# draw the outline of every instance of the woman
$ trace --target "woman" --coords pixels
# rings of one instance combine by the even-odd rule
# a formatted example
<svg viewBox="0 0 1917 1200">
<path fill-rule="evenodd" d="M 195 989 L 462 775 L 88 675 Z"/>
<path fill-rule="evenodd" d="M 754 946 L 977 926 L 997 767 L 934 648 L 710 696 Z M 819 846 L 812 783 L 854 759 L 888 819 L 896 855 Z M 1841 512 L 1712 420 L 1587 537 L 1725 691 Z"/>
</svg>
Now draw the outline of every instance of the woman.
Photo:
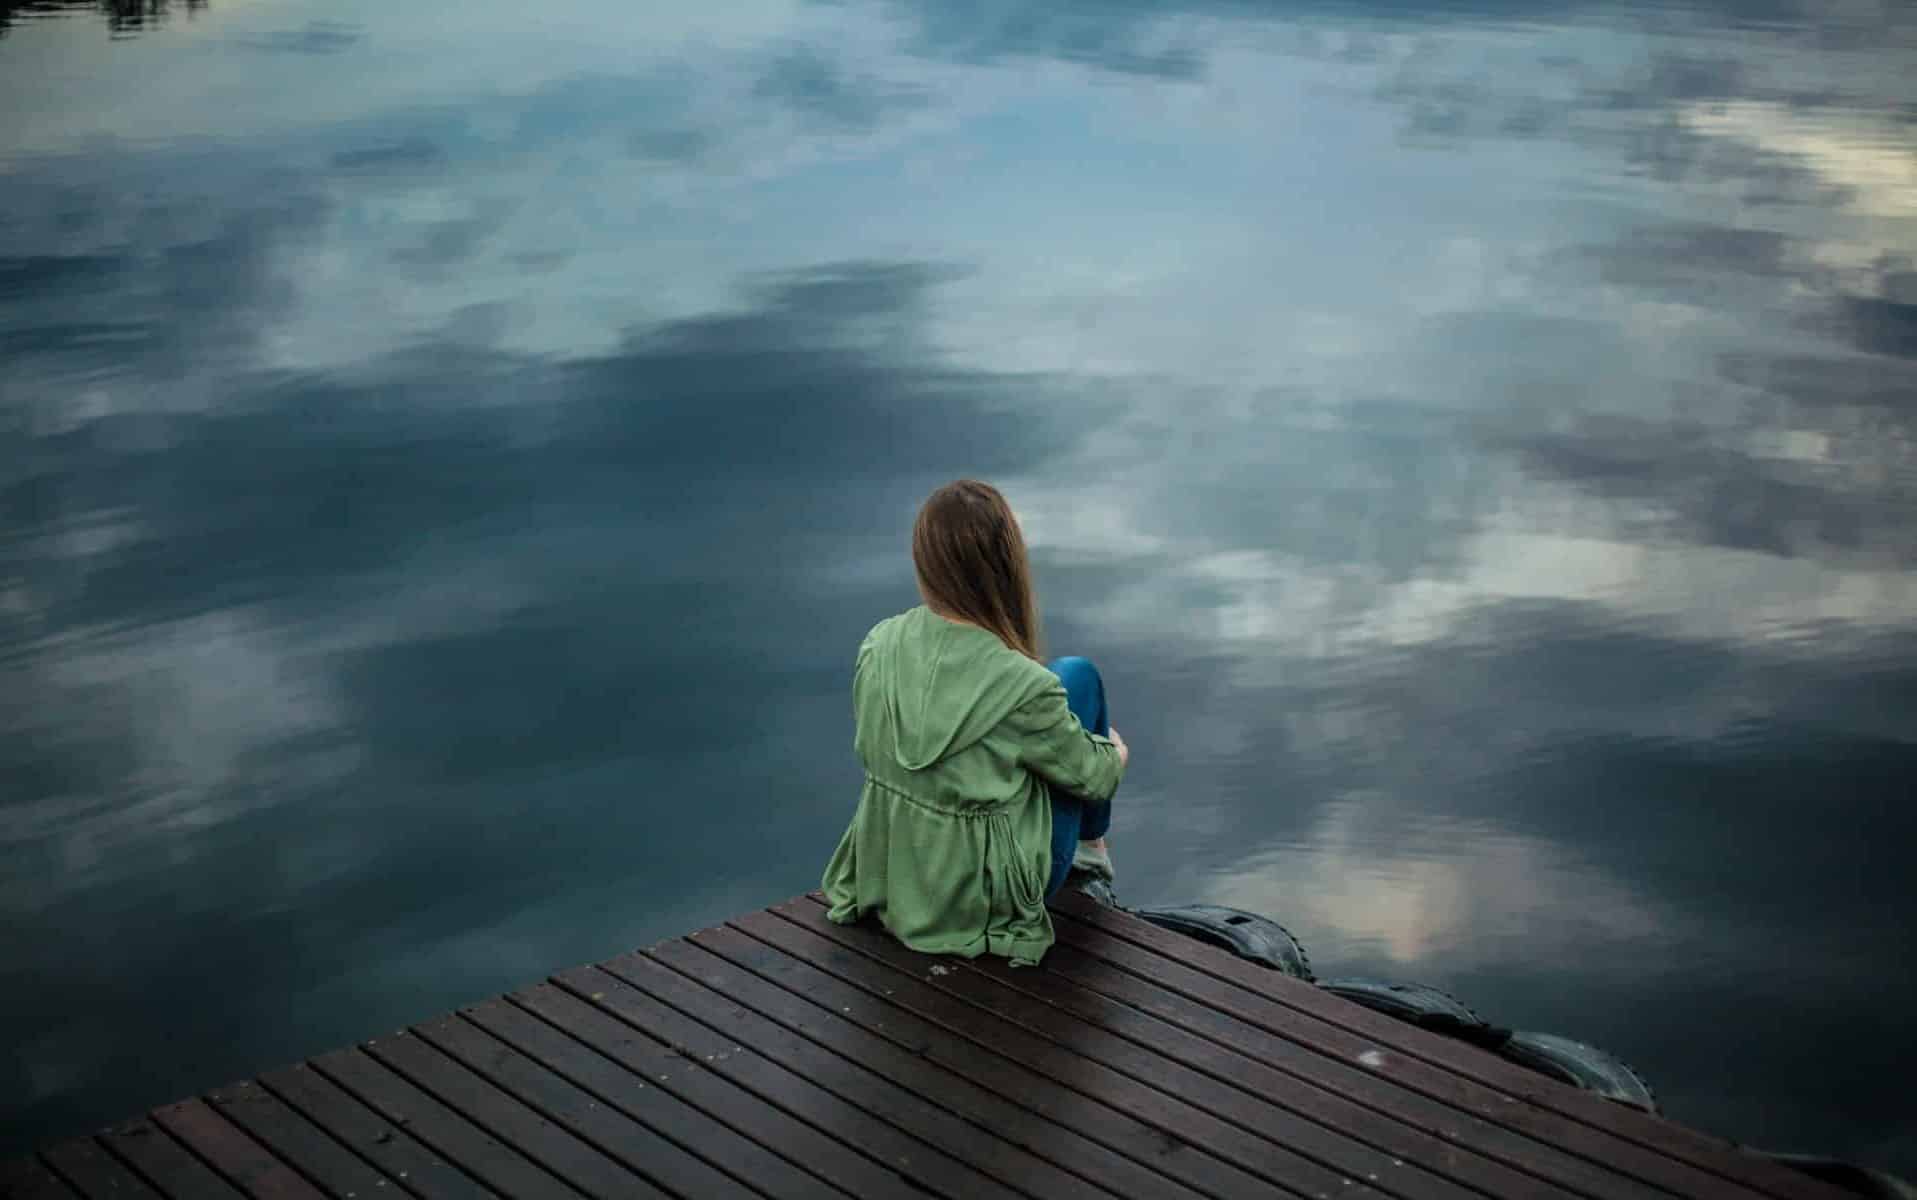
<svg viewBox="0 0 1917 1200">
<path fill-rule="evenodd" d="M 866 770 L 859 806 L 823 877 L 830 920 L 848 924 L 872 913 L 907 946 L 930 953 L 1005 955 L 1016 964 L 1037 964 L 1054 939 L 1044 900 L 1063 886 L 1074 867 L 1109 881 L 1112 872 L 1104 840 L 1112 798 L 1129 757 L 1125 742 L 1107 723 L 1102 682 L 1094 666 L 1082 657 L 1040 661 L 1036 608 L 1022 532 L 1002 494 L 985 483 L 962 479 L 932 492 L 917 515 L 911 548 L 923 605 L 878 623 L 859 648 L 854 682 L 855 748 Z"/>
</svg>

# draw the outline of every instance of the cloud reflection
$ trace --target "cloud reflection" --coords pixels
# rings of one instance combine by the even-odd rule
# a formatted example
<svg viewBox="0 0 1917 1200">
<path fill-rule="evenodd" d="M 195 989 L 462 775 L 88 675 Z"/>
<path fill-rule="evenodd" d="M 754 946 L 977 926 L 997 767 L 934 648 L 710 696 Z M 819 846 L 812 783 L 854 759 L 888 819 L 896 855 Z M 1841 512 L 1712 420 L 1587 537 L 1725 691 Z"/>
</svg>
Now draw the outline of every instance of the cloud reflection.
<svg viewBox="0 0 1917 1200">
<path fill-rule="evenodd" d="M 1426 818 L 1406 832 L 1402 805 L 1354 797 L 1323 804 L 1294 844 L 1261 853 L 1207 879 L 1203 899 L 1273 914 L 1311 932 L 1321 971 L 1351 971 L 1353 963 L 1387 962 L 1394 975 L 1436 969 L 1452 975 L 1503 967 L 1582 972 L 1592 955 L 1636 954 L 1681 940 L 1662 914 L 1631 885 L 1575 859 L 1555 840 L 1511 835 L 1501 823 Z"/>
<path fill-rule="evenodd" d="M 53 930 L 94 926 L 97 907 L 162 888 L 180 921 L 149 930 L 112 982 L 23 955 L 8 971 L 39 982 L 17 1088 L 46 1122 L 74 1105 L 128 1107 L 153 1099 L 111 1065 L 164 1030 L 221 1078 L 286 1053 L 284 1022 L 202 1024 L 181 1014 L 195 985 L 162 965 L 203 955 L 243 957 L 256 992 L 300 1013 L 304 1047 L 353 1036 L 370 1019 L 364 1001 L 320 1015 L 339 965 L 447 944 L 433 1004 L 507 985 L 500 960 L 455 951 L 477 926 L 534 923 L 543 964 L 590 955 L 606 930 L 536 915 L 560 897 L 630 885 L 682 895 L 679 906 L 639 906 L 650 923 L 733 888 L 725 856 L 800 840 L 837 819 L 846 782 L 838 756 L 782 767 L 775 746 L 820 740 L 836 726 L 846 653 L 875 611 L 902 603 L 898 524 L 924 489 L 953 473 L 1012 473 L 1077 436 L 1065 414 L 1015 410 L 1049 385 L 939 361 L 923 340 L 924 298 L 952 272 L 920 263 L 851 263 L 759 276 L 730 308 L 634 330 L 615 353 L 555 362 L 443 341 L 370 361 L 348 376 L 247 368 L 279 311 L 248 293 L 277 294 L 270 230 L 297 247 L 305 224 L 222 221 L 188 258 L 136 250 L 56 271 L 16 258 L 70 314 L 108 279 L 153 305 L 122 309 L 113 402 L 63 406 L 22 440 L 8 480 L 10 554 L 7 695 L 37 698 L 0 730 L 0 758 L 41 782 L 36 803 L 7 810 L 8 906 Z M 655 796 L 775 788 L 801 794 L 718 857 L 670 850 L 684 823 L 659 803 L 632 804 L 635 771 Z M 183 345 L 205 372 L 227 365 L 215 405 L 132 404 L 141 375 L 177 397 Z M 69 334 L 36 343 L 37 392 L 79 371 L 92 345 Z M 196 281 L 224 256 L 230 267 L 223 311 Z M 763 710 L 748 732 L 727 718 L 746 694 Z M 409 1016 L 420 993 L 400 991 L 390 1019 Z M 326 920 L 289 929 L 292 911 L 327 912 Z M 763 781 L 737 764 L 760 744 Z M 821 471 L 848 487 L 807 489 Z M 796 891 L 809 865 L 784 865 Z M 261 838 L 276 851 L 234 857 Z M 480 897 L 452 881 L 488 880 Z"/>
<path fill-rule="evenodd" d="M 1054 645 L 1100 658 L 1139 760 L 1118 819 L 1128 899 L 1227 898 L 1296 922 L 1325 963 L 1452 982 L 1493 1014 L 1616 1044 L 1702 1124 L 1830 1149 L 1892 1145 L 1909 1108 L 1887 1074 L 1858 1087 L 1875 1117 L 1853 1122 L 1801 1072 L 1838 1014 L 1865 1023 L 1895 983 L 1908 885 L 1882 855 L 1907 840 L 1911 638 L 1910 286 L 1898 13 L 1778 2 L 1763 29 L 1694 3 L 1648 33 L 1616 6 L 1453 6 L 766 4 L 700 11 L 599 6 L 529 28 L 522 5 L 336 6 L 328 21 L 215 5 L 186 37 L 142 41 L 144 71 L 114 74 L 69 49 L 98 90 L 80 105 L 21 90 L 2 164 L 14 202 L 1 229 L 0 761 L 28 790 L 0 816 L 8 908 L 44 929 L 8 969 L 31 1026 L 8 1090 L 44 1130 L 106 1116 L 808 886 L 851 793 L 843 695 L 849 650 L 871 619 L 912 600 L 902 533 L 926 487 L 962 472 L 1005 484 L 1037 548 Z M 166 1029 L 180 1057 L 156 1096 L 112 1083 L 117 1058 Z M 1697 1048 L 1757 1011 L 1782 1029 L 1730 1070 Z M 219 1010 L 194 964 L 213 961 L 249 980 L 247 1008 Z M 1750 1112 L 1737 1091 L 1818 1095 L 1779 1118 Z"/>
</svg>

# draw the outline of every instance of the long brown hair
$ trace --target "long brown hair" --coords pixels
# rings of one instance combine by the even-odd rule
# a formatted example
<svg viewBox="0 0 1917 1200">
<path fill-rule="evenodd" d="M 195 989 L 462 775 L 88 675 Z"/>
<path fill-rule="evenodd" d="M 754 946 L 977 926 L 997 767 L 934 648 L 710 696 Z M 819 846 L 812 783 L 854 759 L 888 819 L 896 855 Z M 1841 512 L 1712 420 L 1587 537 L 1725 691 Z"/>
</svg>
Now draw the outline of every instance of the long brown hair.
<svg viewBox="0 0 1917 1200">
<path fill-rule="evenodd" d="M 913 529 L 912 552 L 920 590 L 933 611 L 971 623 L 996 634 L 1008 647 L 1036 660 L 1040 658 L 1040 631 L 1028 557 L 1022 533 L 1009 504 L 997 489 L 977 480 L 961 479 L 940 487 L 929 496 L 920 509 Z"/>
</svg>

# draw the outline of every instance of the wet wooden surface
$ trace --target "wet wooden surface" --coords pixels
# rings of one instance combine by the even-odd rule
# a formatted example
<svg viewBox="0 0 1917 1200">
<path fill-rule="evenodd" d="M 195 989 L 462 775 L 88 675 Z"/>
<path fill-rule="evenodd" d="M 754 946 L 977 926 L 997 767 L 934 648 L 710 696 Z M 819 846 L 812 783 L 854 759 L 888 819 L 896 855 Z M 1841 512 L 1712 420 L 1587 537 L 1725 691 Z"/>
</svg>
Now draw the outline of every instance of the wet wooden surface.
<svg viewBox="0 0 1917 1200">
<path fill-rule="evenodd" d="M 1839 1200 L 1844 1193 L 1703 1134 L 1560 1085 L 1470 1046 L 1430 1034 L 1074 895 L 1054 908 L 1059 943 L 1040 969 L 914 955 L 873 926 L 835 927 L 807 896 L 421 1023 L 407 1030 L 166 1106 L 135 1120 L 0 1166 L 0 1195 L 23 1197 L 719 1197 L 1268 1197 L 1430 1200 L 1561 1196 L 1603 1200 L 1715 1197 Z"/>
</svg>

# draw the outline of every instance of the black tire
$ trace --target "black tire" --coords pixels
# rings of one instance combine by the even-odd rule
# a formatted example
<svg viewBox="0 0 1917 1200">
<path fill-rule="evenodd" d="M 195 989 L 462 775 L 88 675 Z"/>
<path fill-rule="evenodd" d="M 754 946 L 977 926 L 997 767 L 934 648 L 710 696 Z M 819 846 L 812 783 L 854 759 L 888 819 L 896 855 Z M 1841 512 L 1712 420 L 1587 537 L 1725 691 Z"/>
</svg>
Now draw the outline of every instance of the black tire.
<svg viewBox="0 0 1917 1200">
<path fill-rule="evenodd" d="M 1363 978 L 1341 978 L 1319 981 L 1320 988 L 1343 998 L 1431 1031 L 1495 1051 L 1512 1037 L 1511 1029 L 1489 1024 L 1454 996 L 1430 985 L 1393 983 Z"/>
<path fill-rule="evenodd" d="M 1226 950 L 1246 960 L 1308 983 L 1314 979 L 1304 947 L 1287 929 L 1263 915 L 1209 903 L 1177 906 L 1157 906 L 1130 910 L 1135 916 Z"/>
<path fill-rule="evenodd" d="M 1513 1034 L 1497 1052 L 1505 1059 L 1617 1102 L 1652 1114 L 1658 1111 L 1654 1091 L 1638 1073 L 1614 1055 L 1590 1045 L 1553 1034 L 1522 1031 Z"/>
<path fill-rule="evenodd" d="M 1835 1186 L 1873 1200 L 1917 1200 L 1917 1185 L 1883 1171 L 1840 1160 L 1819 1156 L 1753 1151 L 1775 1161 L 1806 1173 Z"/>
</svg>

